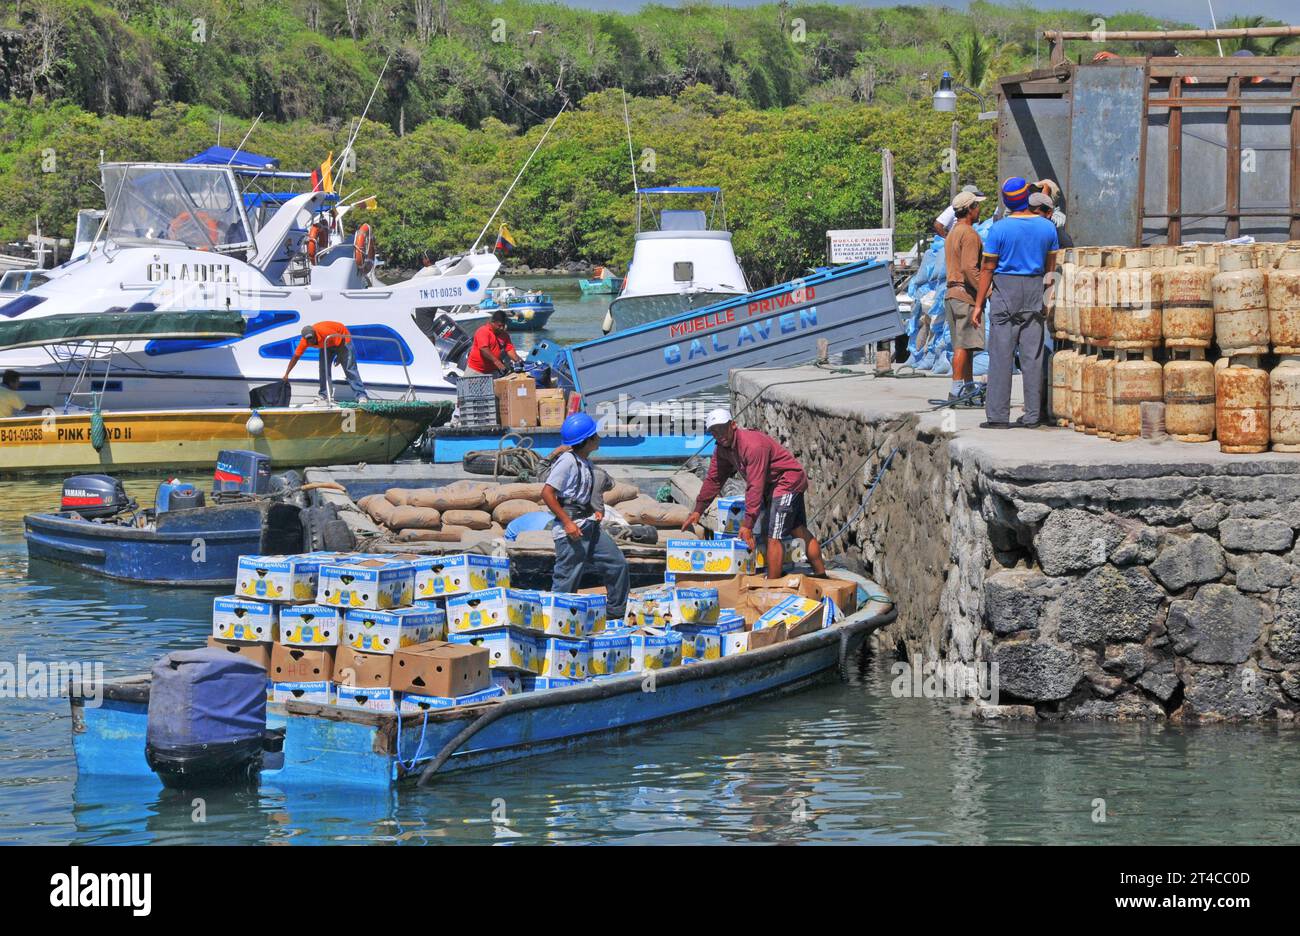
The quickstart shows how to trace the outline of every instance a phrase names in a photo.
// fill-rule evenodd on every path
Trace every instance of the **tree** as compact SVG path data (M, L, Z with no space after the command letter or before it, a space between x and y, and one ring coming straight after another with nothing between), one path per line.
M976 90L981 90L991 76L1002 70L999 66L1004 64L1014 50L1014 45L1009 43L999 46L994 38L982 35L973 24L956 42L946 39L942 41L942 46L948 54L953 75L961 82Z

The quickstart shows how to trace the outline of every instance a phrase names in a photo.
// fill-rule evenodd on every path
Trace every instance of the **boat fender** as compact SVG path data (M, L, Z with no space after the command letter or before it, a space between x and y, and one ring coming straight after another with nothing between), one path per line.
M363 223L358 229L354 238L354 261L358 271L363 275L368 275L374 267L376 252L374 239L370 225Z
M246 423L246 430L250 436L261 436L265 427L263 419L256 410L252 410L249 418Z

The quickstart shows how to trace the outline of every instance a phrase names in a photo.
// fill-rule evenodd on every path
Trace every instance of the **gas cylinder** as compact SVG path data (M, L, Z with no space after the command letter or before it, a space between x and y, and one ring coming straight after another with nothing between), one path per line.
M1082 343L1092 343L1094 336L1092 321L1097 299L1098 276L1102 255L1101 248L1075 248L1076 263L1074 274L1073 304L1076 329L1075 339Z
M1059 341L1071 339L1076 332L1074 298L1075 248L1062 248L1057 252L1056 281L1054 291L1055 316L1052 325L1054 335Z
M1300 354L1300 248L1290 247L1280 253L1275 265L1267 274L1267 299L1269 314L1269 336L1276 354Z
M1222 248L1220 254L1220 271L1212 279L1215 331L1215 340L1224 354L1229 356L1263 354L1268 352L1269 322L1267 295L1267 277L1265 271L1254 267L1249 244Z
M1259 453L1267 451L1270 438L1270 399L1269 374L1258 366L1258 358L1253 355L1233 356L1226 365L1216 367L1216 431L1221 451L1228 453Z
M1202 262L1200 252L1196 247L1176 248L1172 262L1166 270L1163 282L1162 328L1166 346L1173 348L1207 348L1214 336L1214 324L1212 280L1218 270Z
M1110 347L1113 333L1114 306L1118 300L1119 290L1119 273L1125 252L1125 248L1107 248L1102 251L1102 262L1097 271L1091 320L1092 342L1102 348Z
M1098 364L1097 393L1095 408L1098 438L1114 439L1113 404L1114 383L1113 376L1117 362L1113 351L1104 348L1100 353Z
M1166 430L1175 439L1186 442L1208 442L1213 439L1215 427L1215 366L1206 360L1202 349L1190 349L1190 359L1171 360L1164 366L1163 383Z
M1125 251L1123 255L1124 265L1115 271L1113 283L1116 291L1112 308L1112 347L1121 350L1140 350L1154 347L1160 343L1162 336L1160 307L1162 299L1163 269L1153 267L1151 249L1138 248Z
M1071 396L1070 369L1073 359L1079 355L1072 349L1064 348L1052 354L1051 367L1051 415L1056 425L1064 427L1071 423Z
M1290 354L1282 357L1269 376L1271 450L1282 452L1300 452L1300 355Z
M1126 441L1141 436L1141 402L1160 402L1163 398L1162 366L1154 361L1153 350L1145 349L1140 357L1130 357L1133 352L1119 351L1121 358L1114 363L1111 373L1112 392L1111 423L1114 438L1118 441Z
M1068 362L1068 372L1070 383L1070 401L1071 427L1078 432L1084 432L1086 428L1088 407L1087 396L1084 391L1084 377L1090 358L1095 358L1095 352L1090 354L1084 349L1080 349L1075 358Z

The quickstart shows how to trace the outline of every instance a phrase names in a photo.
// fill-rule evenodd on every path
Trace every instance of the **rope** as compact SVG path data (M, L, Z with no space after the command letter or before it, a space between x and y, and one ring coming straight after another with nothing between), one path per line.
M402 724L402 712L399 705L397 712L397 759L400 766L407 771L411 771L419 760L424 748L429 713L427 709L423 712L423 720L416 752L408 763L401 754Z
M865 511L873 493L898 450L896 446L885 459L854 514L847 519L837 532L827 539L820 541L823 545L830 545L852 526Z

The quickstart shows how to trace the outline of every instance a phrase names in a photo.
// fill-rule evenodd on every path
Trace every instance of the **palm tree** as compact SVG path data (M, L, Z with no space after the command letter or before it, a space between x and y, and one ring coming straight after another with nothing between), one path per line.
M1227 39L1222 41L1224 54L1230 55L1237 51L1248 51L1255 55L1273 56L1286 54L1297 38L1292 36L1281 36L1264 38L1246 37L1238 39ZM1280 21L1256 15L1249 16L1237 15L1218 25L1223 29L1240 29L1279 25L1286 25Z
M1015 47L1013 43L1007 43L999 46L994 38L984 36L973 26L956 41L944 40L942 45L949 55L952 73L957 80L976 90L982 89L990 77L1006 66Z

